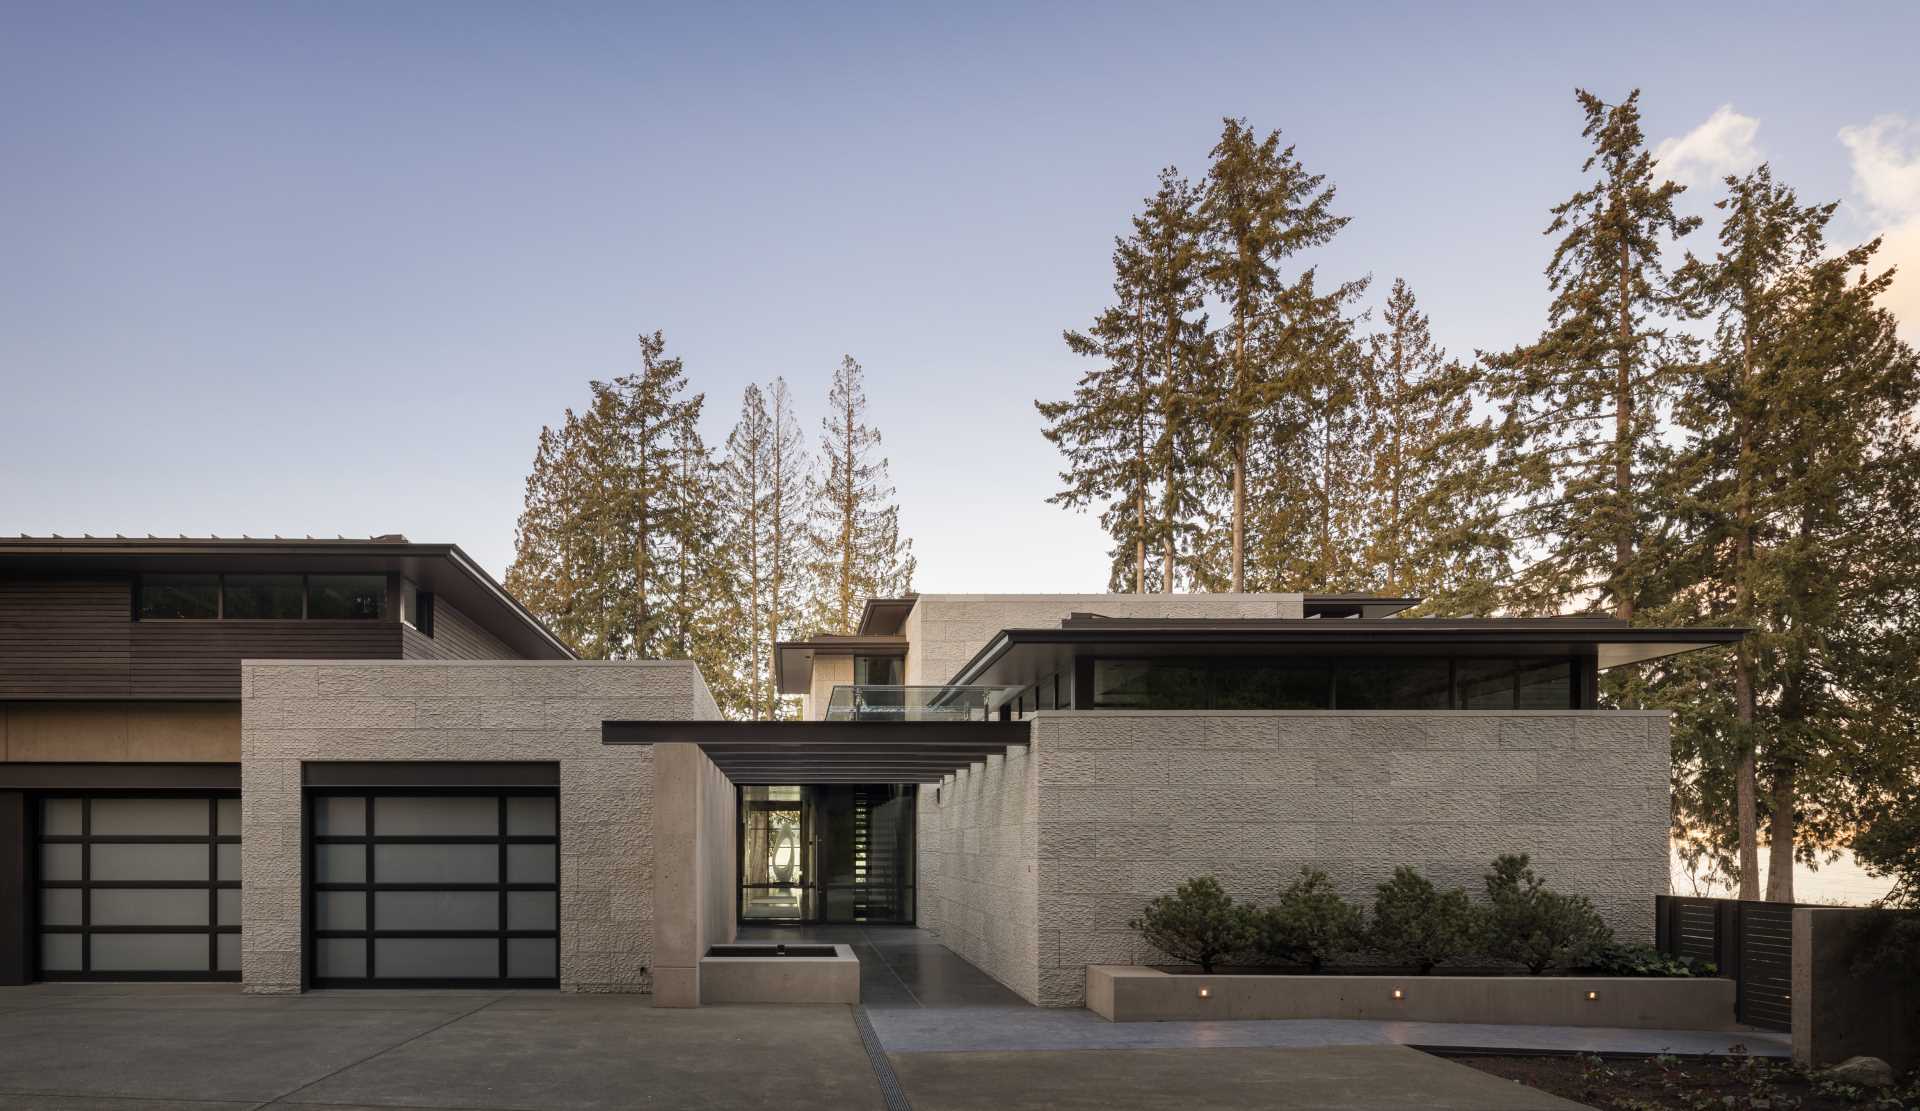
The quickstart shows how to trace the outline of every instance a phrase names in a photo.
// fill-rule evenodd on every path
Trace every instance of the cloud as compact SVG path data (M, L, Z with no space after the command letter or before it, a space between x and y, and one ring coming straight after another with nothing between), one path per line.
M1884 303L1899 318L1902 337L1920 343L1920 126L1898 115L1883 115L1864 125L1841 127L1837 138L1849 150L1854 186L1869 224L1884 241L1877 260L1881 266L1895 266L1899 271Z
M1759 125L1757 118L1740 114L1729 103L1717 109L1701 124L1685 135L1664 140L1655 147L1654 155L1663 173L1682 184L1697 185L1750 169L1761 161L1760 151L1754 141Z

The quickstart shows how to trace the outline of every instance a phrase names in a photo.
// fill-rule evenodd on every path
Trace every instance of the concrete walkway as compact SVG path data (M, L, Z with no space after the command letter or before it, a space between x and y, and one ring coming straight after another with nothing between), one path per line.
M0 1108L237 1111L242 1108L590 1109L755 1107L880 1109L884 1098L849 1009L844 1006L654 1009L646 996L582 996L548 992L323 992L281 997L246 996L234 985L70 985L0 988Z
M1754 1056L1790 1057L1791 1036L1757 1030L1734 1032L1332 1020L1274 1020L1111 1023L1084 1009L1025 1009L874 1009L868 1013L876 1033L890 1053L1101 1050L1248 1047L1311 1048L1315 1047L1399 1045L1448 1050L1706 1055L1726 1053L1737 1044Z

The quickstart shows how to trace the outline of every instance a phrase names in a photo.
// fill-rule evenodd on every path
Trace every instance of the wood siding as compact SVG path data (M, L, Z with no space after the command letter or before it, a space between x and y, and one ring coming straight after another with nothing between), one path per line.
M123 577L95 579L42 579L0 578L0 697L91 695L126 696L130 691L131 635L131 581Z
M237 699L240 694L240 659L399 659L402 653L401 624L396 620L360 621L133 621L131 578L12 578L0 578L0 698L23 699L68 698Z
M412 659L473 660L516 659L522 658L501 640L481 627L454 607L436 597L433 612L433 635L429 637L405 625L401 625L403 658Z
M396 620L224 621L155 621L133 622L131 693L134 697L239 697L241 659L400 659L402 625Z

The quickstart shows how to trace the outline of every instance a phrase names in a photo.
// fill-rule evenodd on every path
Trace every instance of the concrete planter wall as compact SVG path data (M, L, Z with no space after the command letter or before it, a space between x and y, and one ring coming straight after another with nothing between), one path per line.
M1729 979L1524 976L1181 975L1141 966L1098 965L1087 968L1087 1007L1111 1021L1155 1021L1217 1019L1350 1019L1499 1024L1537 1024L1662 1029L1726 1029L1734 1024L1736 982Z

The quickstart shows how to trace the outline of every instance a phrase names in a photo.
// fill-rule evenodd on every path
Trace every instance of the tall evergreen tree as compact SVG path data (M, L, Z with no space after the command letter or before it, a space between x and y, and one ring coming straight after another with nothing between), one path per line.
M1081 510L1103 504L1099 523L1113 541L1109 590L1147 591L1147 551L1150 534L1148 511L1152 477L1148 455L1153 438L1154 409L1142 311L1137 294L1122 278L1115 281L1121 304L1103 310L1086 332L1069 330L1062 334L1070 351L1099 362L1081 376L1070 399L1034 402L1045 423L1042 434L1063 453L1067 466L1059 475L1063 488L1047 499L1050 503ZM1116 267L1128 272L1121 260L1129 248L1123 240L1115 251Z
M775 377L766 390L768 421L766 469L768 496L766 515L767 548L765 557L768 586L765 632L769 653L780 640L799 634L807 593L806 567L809 545L809 466L802 428L794 412L790 391L783 377ZM771 721L782 716L783 699L771 683L766 692L766 717Z
M560 429L543 429L517 535L516 556L505 577L510 591L581 654L592 658L681 657L717 662L731 658L732 645L719 641L729 621L715 608L732 593L725 584L726 569L712 560L717 519L713 509L711 462L696 430L703 396L687 393L682 361L666 355L663 335L642 335L640 371L590 385L591 403L581 412L568 411ZM717 695L735 709L725 667L716 667Z
M849 355L835 371L829 393L829 416L822 420L821 473L813 497L810 574L816 592L810 621L815 632L841 634L852 633L861 607L867 598L897 596L910 591L915 563L910 541L900 535L897 508L885 458L874 458L882 437L866 420L862 367Z
M1215 147L1200 211L1207 248L1204 264L1206 281L1229 313L1228 333L1222 346L1228 373L1215 391L1210 411L1215 437L1228 466L1226 477L1231 496L1230 589L1244 591L1246 578L1249 455L1260 413L1272 407L1275 392L1301 392L1288 375L1302 372L1311 359L1272 343L1263 357L1256 334L1290 296L1297 300L1312 283L1286 282L1280 270L1288 259L1311 247L1327 243L1348 221L1332 214L1334 191L1323 176L1307 173L1291 147L1281 148L1278 130L1261 139L1243 121L1229 118ZM1314 314L1296 303L1291 313L1296 320L1310 319ZM1279 340L1292 334L1284 330L1272 334Z
M1676 421L1689 435L1673 470L1676 501L1692 529L1673 610L1681 620L1734 622L1754 629L1734 655L1731 693L1707 660L1679 661L1656 675L1656 695L1680 709L1675 737L1679 819L1736 845L1741 897L1758 897L1760 820L1768 827L1767 899L1792 900L1794 859L1812 859L1850 835L1861 798L1903 774L1877 754L1905 752L1901 728L1920 684L1889 679L1888 660L1911 660L1920 616L1899 601L1920 595L1920 569L1907 528L1886 529L1887 520L1908 522L1920 469L1911 408L1920 397L1920 368L1875 300L1893 279L1871 271L1878 242L1830 255L1824 233L1836 205L1805 206L1763 166L1744 178L1728 178L1719 250L1712 260L1690 259L1681 276L1702 309L1717 319L1713 343L1675 406Z
M1488 419L1476 417L1473 374L1433 342L1428 319L1404 279L1396 279L1385 305L1380 329L1369 338L1365 355L1358 363L1356 390L1365 425L1361 548L1365 567L1360 589L1423 597L1422 613L1488 613L1497 605L1496 592L1507 570L1504 539L1497 525L1498 497L1487 476L1492 430Z
M720 472L718 495L727 528L727 545L733 554L746 655L746 702L753 717L771 717L773 640L765 635L771 610L769 557L771 545L769 458L771 451L771 422L761 387L750 383L743 394L740 414L727 440L727 448Z
M1553 296L1546 329L1537 341L1489 359L1496 395L1504 408L1502 457L1515 484L1514 534L1530 556L1510 599L1521 610L1603 609L1629 621L1648 599L1644 596L1659 558L1646 545L1652 478L1649 456L1659 450L1656 404L1687 355L1686 343L1664 323L1682 307L1661 257L1665 244L1690 232L1701 221L1676 214L1673 203L1684 187L1658 178L1640 124L1637 90L1613 106L1584 90L1576 91L1593 151L1582 166L1592 182L1555 209L1546 234L1562 236L1546 269Z

